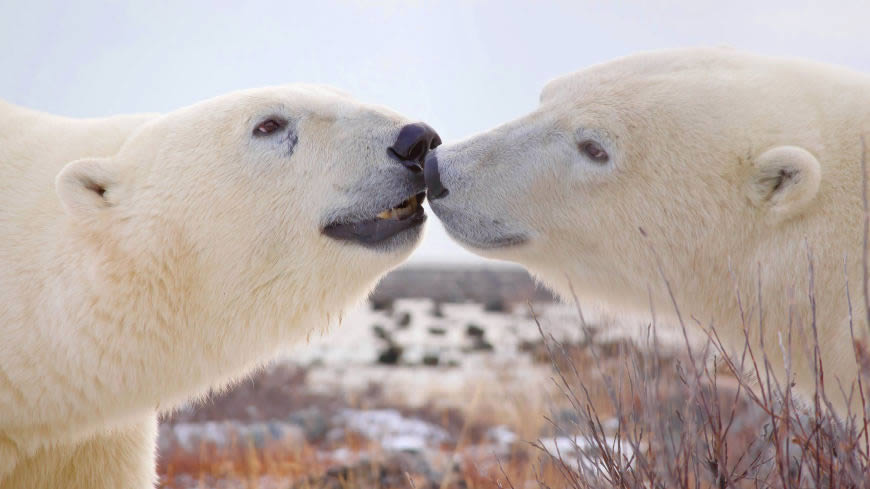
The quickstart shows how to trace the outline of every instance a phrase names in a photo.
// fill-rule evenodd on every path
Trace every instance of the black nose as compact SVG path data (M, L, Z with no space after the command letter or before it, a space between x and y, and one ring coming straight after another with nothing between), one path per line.
M415 172L420 172L423 168L424 160L428 152L441 144L441 140L435 130L425 123L414 123L402 127L393 146L388 149L388 152L405 166Z
M432 153L425 159L424 172L425 183L428 189L427 196L430 201L445 197L448 195L449 191L442 184L440 178L440 173L436 154Z

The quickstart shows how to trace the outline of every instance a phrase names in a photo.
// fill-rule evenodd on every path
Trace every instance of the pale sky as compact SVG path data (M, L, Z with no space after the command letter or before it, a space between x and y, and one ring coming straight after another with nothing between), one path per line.
M522 115L536 105L539 91L549 79L594 63L643 50L698 45L724 45L769 54L807 57L870 72L870 2L720 1L587 2L583 1L354 1L320 0L267 2L173 1L84 2L0 0L0 98L33 108L71 116L101 116L121 113L167 111L219 94L238 89L295 82L326 83L347 90L360 100L385 105L435 126L445 141L460 139ZM411 259L416 262L481 262L450 241L432 214L425 242Z

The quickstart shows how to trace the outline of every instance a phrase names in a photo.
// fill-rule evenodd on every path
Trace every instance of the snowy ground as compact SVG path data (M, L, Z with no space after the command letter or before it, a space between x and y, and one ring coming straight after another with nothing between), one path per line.
M295 487L316 480L310 487L334 487L323 481L337 480L377 459L384 470L353 487L408 487L407 474L419 475L416 487L439 487L445 480L469 478L463 471L492 472L499 457L508 457L536 442L543 450L571 455L573 451L595 448L571 433L557 433L543 416L571 419L572 411L563 406L553 382L553 369L535 319L546 334L567 345L594 345L596 361L587 363L590 378L607 375L615 367L599 363L616 355L627 340L643 336L643 322L617 322L593 310L583 310L587 329L582 328L576 307L552 303L520 304L441 304L428 299L400 299L386 305L360 307L324 334L315 334L261 374L205 404L185 409L163 422L160 436L161 470L165 487Z

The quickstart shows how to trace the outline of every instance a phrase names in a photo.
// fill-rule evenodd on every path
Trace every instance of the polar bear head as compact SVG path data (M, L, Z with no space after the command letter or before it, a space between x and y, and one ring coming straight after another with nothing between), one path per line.
M430 204L453 238L477 254L521 263L566 295L568 280L588 295L647 306L649 284L660 284L659 269L667 270L682 287L709 294L706 279L729 284L728 263L751 270L758 261L774 266L784 253L806 264L802 238L829 232L830 203L848 187L848 200L859 197L859 130L849 126L857 113L850 105L867 85L865 75L804 61L763 57L724 49L703 48L639 54L599 65L554 80L544 88L538 108L522 118L431 153L425 165Z
M441 141L428 125L413 122L385 108L361 104L334 90L305 84L237 92L209 100L155 118L131 135L115 157L82 159L68 164L56 179L56 188L82 256L93 261L94 286L133 283L148 287L172 289L184 302L220 311L222 306L237 308L225 313L242 315L238 308L256 309L260 315L280 316L279 305L290 310L333 310L361 297L381 275L404 260L418 243L426 217L421 206L424 195L423 156Z

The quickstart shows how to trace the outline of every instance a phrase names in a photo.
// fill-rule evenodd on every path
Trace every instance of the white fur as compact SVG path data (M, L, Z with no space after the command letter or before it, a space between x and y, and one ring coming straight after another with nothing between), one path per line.
M861 136L870 137L870 77L850 70L801 60L764 57L726 49L685 49L639 54L589 68L553 81L544 89L539 109L524 117L435 152L447 196L431 205L452 236L478 254L519 262L567 298L572 285L582 299L603 301L617 308L649 313L650 299L657 314L676 317L659 266L670 283L689 329L714 325L731 347L742 347L744 322L758 351L759 293L762 298L765 345L775 367L784 379L782 347L788 347L789 312L793 312L792 368L799 390L808 395L815 388L806 346L811 345L808 251L813 255L817 323L828 395L840 411L846 406L838 381L849 391L857 371L850 339L845 283L848 275L858 335L867 331L861 303L862 214ZM599 164L582 153L581 144L593 139L609 152L609 162ZM741 319L735 291L739 289L746 315ZM522 245L499 246L523 239Z
M409 255L417 239L409 239L391 250L373 250L325 238L319 231L329 217L380 192L372 176L408 171L386 154L406 119L383 108L363 105L331 90L308 86L289 86L246 91L219 97L167 114L77 120L42 114L0 102L0 372L0 488L38 487L143 488L153 486L156 413L224 386L270 359L279 349L340 318L342 309L361 299L382 275ZM299 140L293 146L288 138L253 137L253 130L264 117L286 117Z

